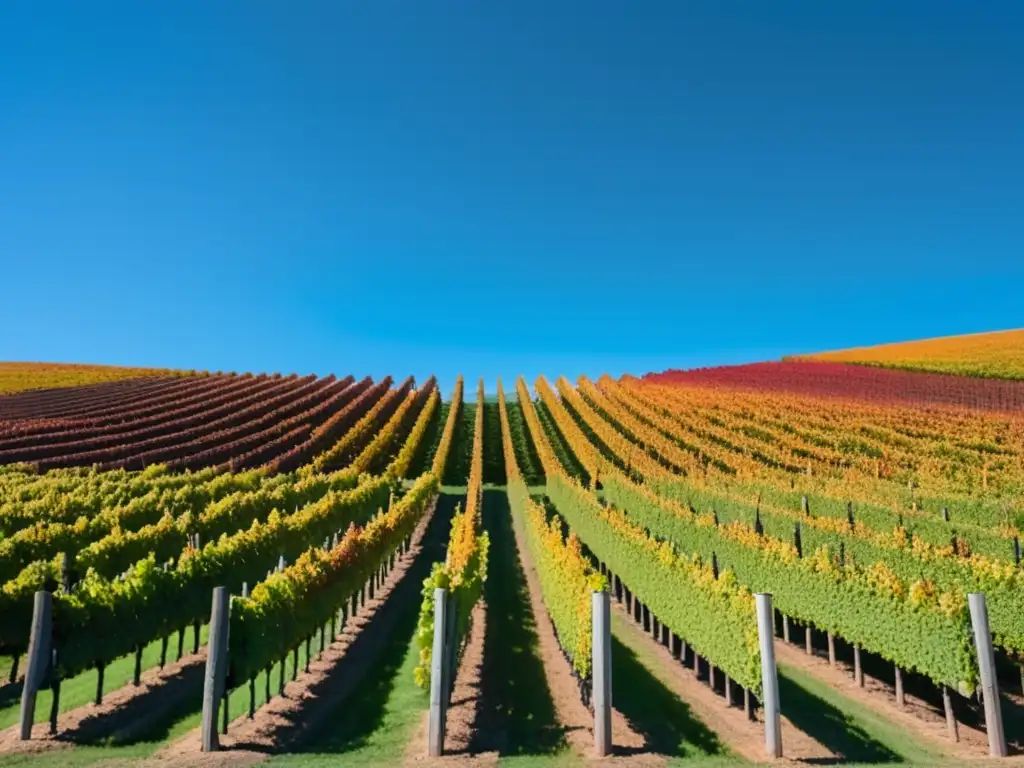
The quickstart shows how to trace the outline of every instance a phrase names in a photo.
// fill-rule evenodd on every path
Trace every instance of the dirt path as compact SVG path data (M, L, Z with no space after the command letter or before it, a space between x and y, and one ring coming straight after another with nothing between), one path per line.
M613 621L613 629L621 627L619 637L625 644L640 648L659 665L659 676L689 706L695 716L714 732L731 751L753 762L765 762L763 713L759 710L757 723L748 720L741 707L727 707L723 697L712 691L705 683L698 680L692 669L684 666L662 645L658 643L638 626L622 605L613 601L613 610L618 621ZM785 757L780 762L807 763L823 763L837 760L838 756L782 717L782 740Z
M445 736L445 756L441 758L431 758L426 755L429 713L424 711L419 724L406 748L403 764L417 766L454 765L496 766L500 758L497 752L469 753L478 717L487 615L487 606L481 598L472 611L471 628L456 676L450 705L447 716L447 728Z
M958 723L959 743L952 742L947 733L944 713L925 701L905 692L905 708L896 706L894 689L885 683L865 675L865 688L859 688L854 680L852 666L839 660L835 667L830 666L827 660L819 656L810 656L803 650L779 640L775 643L778 663L806 672L834 688L845 696L881 714L888 720L911 733L916 739L941 754L953 759L977 761L988 757L987 734L963 723ZM1003 765L1024 765L1024 756L1014 756L998 761Z
M382 637L386 636L397 618L399 605L385 612L388 600L420 553L423 537L434 515L436 499L415 529L410 550L399 558L383 585L355 616L349 616L336 641L327 647L320 658L310 660L310 672L300 672L297 679L286 684L284 696L276 696L257 711L251 720L245 714L231 722L228 734L220 737L223 759L233 764L251 764L283 751L317 729L368 673L372 675L374 658ZM184 757L190 761L201 757L201 732L197 727L181 738L161 748L149 762L180 762Z
M583 705L570 663L563 653L557 639L553 624L544 604L538 575L527 546L521 520L512 513L512 524L517 552L526 578L530 606L535 620L540 652L547 682L556 710L558 718L564 729L566 741L577 756L596 760L593 754L593 713ZM619 752L613 762L636 762L640 756L629 754L641 752L645 746L644 738L633 730L621 712L613 708L612 719L613 746ZM652 755L642 755L643 765L652 765L664 762Z

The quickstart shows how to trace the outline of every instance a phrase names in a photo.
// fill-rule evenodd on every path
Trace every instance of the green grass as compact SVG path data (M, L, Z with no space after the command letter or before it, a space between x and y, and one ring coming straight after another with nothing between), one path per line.
M475 402L464 402L455 428L446 463L443 481L444 485L466 484L469 475L471 459L475 417L477 406Z
M528 430L522 408L514 395L509 402L507 398L506 405L510 433L518 466L525 482L529 485L536 485L545 481L539 458L537 454L535 445L529 437Z
M27 765L33 768L79 768L101 764L120 764L132 763L150 756L161 744L139 744L131 747L78 746L73 749L64 749L32 754L14 754L0 756L0 768L14 768Z
M61 683L59 712L63 713L94 701L98 677L97 670L91 669ZM134 653L117 660L106 667L104 678L104 695L131 683L133 677L135 660ZM15 701L6 701L0 711L0 730L15 724L19 721L20 691ZM37 698L34 723L48 722L52 701L52 693L48 688L39 692ZM158 667L162 641L156 640L144 648L142 660L142 671ZM177 639L176 633L170 639L168 651L168 664L176 660ZM192 630L188 629L185 638L185 652L191 652ZM205 644L207 631L204 625L200 633L200 645ZM22 659L22 665L28 662Z
M415 479L424 473L431 467L451 405L449 402L444 402L436 410L422 438L412 461L406 474L406 479Z
M294 766L339 765L395 765L401 763L406 748L427 706L426 694L413 683L413 671L418 661L419 650L414 636L415 622L404 621L392 634L372 674L367 677L343 706L329 729L310 742L304 752L280 755L272 758L271 764Z
M423 541L421 554L399 587L408 594L394 593L390 599L407 600L397 621L388 635L371 671L333 713L328 714L323 728L311 734L296 752L274 756L271 763L292 766L348 765L396 765L402 762L406 748L428 706L427 694L415 685L413 673L420 657L415 635L419 605L419 590L433 563L444 559L451 516L464 494L457 490L441 494L434 520Z
M619 611L612 611L612 664L613 698L615 706L630 723L633 729L643 736L652 751L674 758L708 758L727 759L734 765L745 761L731 754L715 733L691 713L690 708L671 688L671 680L667 678L660 662L641 640L636 631Z
M484 404L483 477L483 483L499 486L503 486L508 482L506 478L499 409L497 402Z
M570 475L577 478L585 485L589 485L590 479L588 474L572 452L567 442L562 435L549 411L544 403L538 400L534 404L536 413L556 457Z

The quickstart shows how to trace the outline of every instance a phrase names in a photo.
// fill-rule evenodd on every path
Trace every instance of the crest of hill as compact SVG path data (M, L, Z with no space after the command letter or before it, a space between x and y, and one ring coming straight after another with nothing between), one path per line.
M1024 378L1024 329L1009 330L943 337L826 352L816 354L787 357L786 361L810 360L827 362L850 363L873 366L978 377L1020 380Z
M84 364L31 362L0 362L0 395L32 390L67 387L106 383L125 380L161 376L183 375L188 372L163 369Z

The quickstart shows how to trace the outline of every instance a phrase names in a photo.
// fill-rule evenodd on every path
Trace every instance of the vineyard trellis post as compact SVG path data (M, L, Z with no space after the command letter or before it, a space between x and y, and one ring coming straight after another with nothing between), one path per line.
M30 636L27 666L25 671L20 710L20 740L30 740L34 719L37 694L51 670L52 659L51 650L52 628L52 594L44 590L35 592L33 616Z
M218 710L225 691L227 671L228 637L230 602L227 587L220 586L213 589L207 661L205 673L202 712L202 751L207 752L217 751L219 747L217 720Z
M594 736L595 754L599 757L610 755L612 747L611 718L612 696L611 640L610 621L610 595L606 590L592 592L592 668L593 682Z
M440 757L443 753L446 725L446 717L448 697L445 669L448 657L446 646L448 602L448 591L442 588L434 588L434 631L431 662L431 680L428 737L428 756L433 757Z
M994 757L1005 757L1008 753L1004 734L993 648L989 625L985 595L980 593L970 593L968 596L970 612L977 651L987 734L989 743L989 754Z
M772 605L772 594L758 593L755 596L761 659L766 751L769 756L777 758L782 756L781 721L777 673L774 648L774 615Z

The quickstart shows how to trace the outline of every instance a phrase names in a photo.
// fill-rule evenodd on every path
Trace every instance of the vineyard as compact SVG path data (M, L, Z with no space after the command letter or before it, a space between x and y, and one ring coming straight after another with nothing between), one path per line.
M493 764L508 757L574 765L597 757L642 765L781 762L955 765L990 759L1024 764L1024 381L1009 380L1020 351L1002 338L965 349L962 340L896 352L634 376L462 382L442 391L435 379L235 374L48 367L11 371L23 380L0 403L0 764L286 763L308 765Z
M807 357L824 361L855 363L887 367L984 377L1012 379L1024 379L1024 329L930 339L821 353Z

